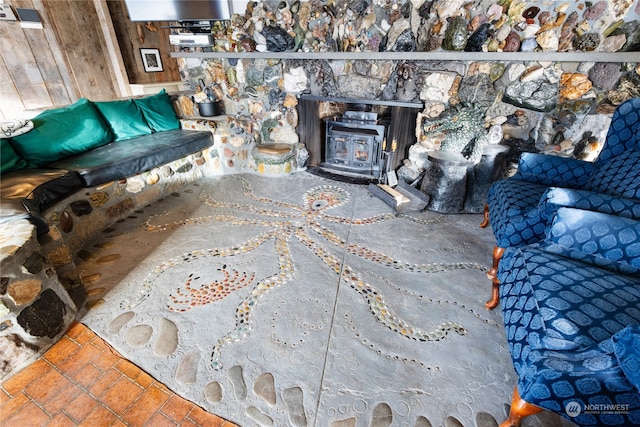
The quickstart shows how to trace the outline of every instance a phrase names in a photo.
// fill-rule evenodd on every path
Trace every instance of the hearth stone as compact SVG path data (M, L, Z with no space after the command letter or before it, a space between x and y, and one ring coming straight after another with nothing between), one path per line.
M431 199L426 209L442 213L458 213L463 211L464 207L466 189L467 173L470 162L459 153L443 151L435 151L428 154L429 165L426 170L421 186L421 191L428 195Z

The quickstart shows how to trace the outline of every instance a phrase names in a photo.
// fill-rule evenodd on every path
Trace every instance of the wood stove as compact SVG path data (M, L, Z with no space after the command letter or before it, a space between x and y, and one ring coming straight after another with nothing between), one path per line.
M325 147L325 160L319 165L323 169L332 173L354 177L376 180L381 180L386 169L384 147L387 125L384 120L379 120L377 113L361 111L346 111L342 117L325 121L326 130Z

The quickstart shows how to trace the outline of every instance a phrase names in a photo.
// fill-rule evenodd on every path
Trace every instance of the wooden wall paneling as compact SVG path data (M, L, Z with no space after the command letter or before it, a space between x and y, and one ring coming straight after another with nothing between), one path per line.
M68 99L55 104L57 106L71 103L79 98L71 73L66 64L64 55L61 48L53 27L47 13L43 0L32 0L35 8L39 11L44 22L44 34L48 43L47 47L54 63L60 74Z
M0 24L0 51L10 77L13 82L23 104L25 109L34 109L52 106L53 105L33 51L23 30L18 21L2 21Z
M65 61L74 79L74 84L78 91L78 95L93 100L105 100L114 99L118 97L112 81L112 77L102 45L102 31L95 29L99 24L92 1L84 0L45 0L44 3L65 57Z
M110 70L115 80L120 97L128 97L132 94L127 73L117 37L106 0L93 0L103 34L106 43L105 48L108 54L108 63L110 66Z
M171 24L167 22L156 22L152 23L158 31L151 31L146 27L144 22L131 22L123 0L107 2L120 47L130 83L137 84L177 81L181 81L177 59L169 57L172 50L169 40L170 30L162 27ZM160 50L163 72L145 72L139 48L156 48ZM139 37L138 25L143 36L144 40Z
M21 112L25 109L24 105L16 88L9 72L3 58L0 58L0 119L4 121L15 118L22 118L25 116Z

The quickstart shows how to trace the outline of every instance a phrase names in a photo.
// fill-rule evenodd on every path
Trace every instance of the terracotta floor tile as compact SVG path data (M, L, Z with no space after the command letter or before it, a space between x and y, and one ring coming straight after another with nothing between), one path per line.
M39 359L33 363L27 368L20 371L3 383L2 387L11 395L21 392L24 388L43 375L48 371L52 369L51 365L47 363L44 359Z
M64 360L68 357L72 355L81 348L81 346L66 336L64 336L52 347L44 354L44 358L53 364L58 364Z
M192 421L188 419L185 420L179 424L179 427L200 427Z
M105 371L112 368L120 359L119 355L112 350L107 348L97 357L92 360L91 363L94 366L103 371Z
M117 419L116 415L102 406L98 404L94 409L82 422L77 425L80 427L105 427L109 426Z
M75 427L76 423L67 416L67 415L63 413L59 413L49 421L46 425L48 427Z
M55 370L50 370L40 378L29 385L25 389L26 394L39 403L44 404L67 388L73 385L70 380Z
M139 376L135 378L135 382L139 385L144 388L148 388L153 385L158 386L159 384L149 375L145 372L143 371Z
M133 427L126 424L122 421L120 419L116 419L111 425L110 427Z
M170 397L168 394L156 387L151 387L126 411L122 414L122 418L129 424L138 426L144 424L150 415L160 410Z
M213 427L221 427L225 424L225 420L213 414L207 412L198 406L195 406L193 410L189 413L188 418L195 422L197 424L202 426Z
M10 401L10 395L6 391L1 388L0 389L0 408L6 403L9 401Z
M3 426L8 426L31 427L41 426L49 421L50 417L45 412L32 402L30 402L24 406L11 417L2 423Z
M190 402L176 395L173 395L162 408L161 411L175 421L179 423L186 417L193 407L193 403Z
M61 391L55 395L48 401L42 405L46 412L52 416L59 412L65 408L79 395L83 392L77 385L71 384L70 386Z
M114 369L113 369L106 372L91 385L88 389L93 395L98 396L100 395L114 383L119 379L122 378L122 373Z
M88 328L83 324L79 322L75 321L74 320L70 326L65 335L69 337L74 339L83 334L87 332Z
M66 408L63 409L64 412L72 418L75 422L80 422L86 418L94 409L99 404L91 395L87 394L81 394L71 401L70 401Z
M116 363L115 368L131 379L134 380L143 372L140 368L135 365L127 360L122 359Z
M30 402L30 398L21 392L15 395L11 400L4 405L0 411L0 425L5 425L2 421L12 416L24 406Z
M175 423L168 418L163 415L164 414L156 413L144 424L144 427L175 427L177 423Z
M116 413L121 413L143 393L143 389L141 388L131 380L125 377L122 377L117 381L101 395L99 397L102 402L113 411Z
M81 349L76 352L72 358L68 358L58 364L59 369L69 374L73 374L81 368L90 362L95 358L103 352L94 345L90 343L86 343L88 344L83 345Z
M73 374L71 378L79 384L87 388L102 376L103 372L91 364L87 364L79 369L76 373Z
M68 336L80 344L85 344L93 339L94 339L95 335L92 331L83 324L79 322L74 322L69 329L66 334Z

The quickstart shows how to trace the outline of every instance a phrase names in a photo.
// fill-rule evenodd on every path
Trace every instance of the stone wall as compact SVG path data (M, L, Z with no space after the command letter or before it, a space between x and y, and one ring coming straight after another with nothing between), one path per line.
M438 148L438 142L423 134L424 123L457 105L485 111L485 130L494 142L502 142L514 147L511 156L514 162L521 151L540 151L587 159L595 158L604 139L612 111L628 98L640 96L640 68L637 63L598 62L598 52L635 51L640 49L640 4L623 0L590 2L503 1L499 2L450 0L389 2L358 0L333 3L265 0L250 3L245 14L234 16L229 26L212 29L218 40L217 50L245 52L275 52L269 59L179 58L183 79L195 90L200 79L212 85L225 104L227 113L242 120L246 145L271 141L297 143L298 117L294 95L309 93L322 96L423 102L425 107L416 124L417 145L409 152L399 154L409 158L404 164L415 171L420 169L424 151ZM496 52L496 61L363 60L339 59L325 60L313 59L313 52L374 52L441 51ZM592 62L527 61L527 52L594 51ZM278 59L280 51L310 52L309 59ZM518 61L500 59L499 52L523 52ZM226 168L225 173L234 172L234 167Z

